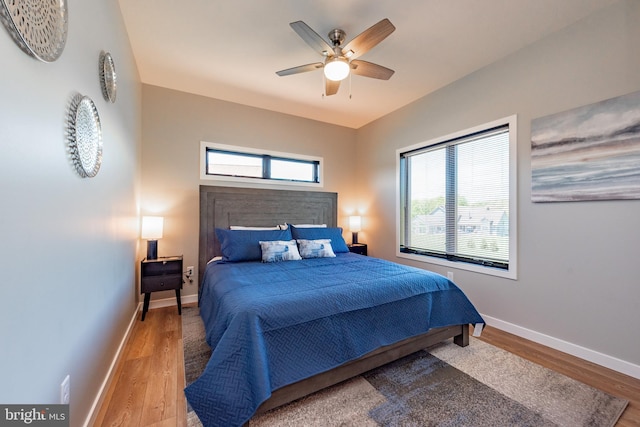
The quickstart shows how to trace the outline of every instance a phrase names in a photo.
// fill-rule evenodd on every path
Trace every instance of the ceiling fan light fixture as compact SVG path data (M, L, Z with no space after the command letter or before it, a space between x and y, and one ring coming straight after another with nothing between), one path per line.
M326 78L332 81L340 81L345 79L349 74L350 68L349 64L347 60L343 58L336 57L326 62L324 66L324 73Z

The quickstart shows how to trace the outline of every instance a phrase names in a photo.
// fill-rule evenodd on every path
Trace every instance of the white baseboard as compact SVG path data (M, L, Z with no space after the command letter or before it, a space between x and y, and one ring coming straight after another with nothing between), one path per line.
M137 307L133 314L132 318L126 331L122 339L110 366L87 417L83 425L85 427L92 425L93 417L97 415L96 410L98 410L103 398L104 393L107 391L108 387L113 379L112 375L123 350L138 317L143 305L141 301ZM151 309L172 306L177 306L177 299L174 297L163 299L150 301L149 308ZM181 304L197 303L198 299L198 295L188 295L181 298Z
M134 312L128 327L113 358L112 362L95 399L93 404L83 425L85 427L92 425L94 416L97 416L96 410L98 410L107 389L113 379L112 377L115 368L127 341L130 335L137 318L138 311L140 310L141 305L140 303Z
M635 378L640 380L640 366L572 343L540 333L487 315L481 314L489 326L499 329L554 349L577 357Z

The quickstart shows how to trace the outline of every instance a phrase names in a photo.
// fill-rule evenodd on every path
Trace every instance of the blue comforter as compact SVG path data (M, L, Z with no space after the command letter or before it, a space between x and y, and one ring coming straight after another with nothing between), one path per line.
M185 389L187 400L205 426L239 426L249 420L261 403L270 397L271 391L328 370L383 346L424 333L432 328L471 323L485 323L461 290L449 280L435 273L370 257L347 253L335 257L273 263L250 262L236 263L213 262L206 269L200 301L200 312L206 328L206 339L213 352L203 374Z

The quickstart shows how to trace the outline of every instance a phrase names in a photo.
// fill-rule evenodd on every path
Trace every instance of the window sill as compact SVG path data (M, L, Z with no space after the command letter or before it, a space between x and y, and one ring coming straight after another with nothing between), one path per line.
M500 269L462 262L453 262L445 259L423 255L418 255L401 252L397 249L396 252L397 257L419 262L424 263L440 265L446 267L499 277L505 278L513 280L517 280L517 273L515 269L512 265L508 270Z

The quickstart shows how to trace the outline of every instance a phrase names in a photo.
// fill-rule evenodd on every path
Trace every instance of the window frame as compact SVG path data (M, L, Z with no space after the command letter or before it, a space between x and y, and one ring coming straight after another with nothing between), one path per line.
M414 261L439 265L446 267L517 280L517 267L518 263L517 244L517 160L517 115L512 115L470 128L409 146L396 149L396 256ZM400 247L404 228L402 222L402 202L403 198L401 184L401 175L403 171L401 167L401 154L447 143L454 140L458 140L502 126L508 126L509 150L509 261L507 269L497 268L485 265L463 261L454 261L433 255L402 252Z
M299 154L257 149L232 145L201 141L200 148L200 180L208 180L234 182L243 183L272 185L281 186L290 186L323 187L323 158ZM317 174L318 182L289 180L260 177L247 177L227 175L216 175L207 173L207 154L208 150L214 150L239 155L262 158L263 162L267 162L271 159L305 163L317 163Z

